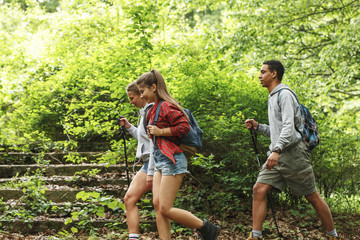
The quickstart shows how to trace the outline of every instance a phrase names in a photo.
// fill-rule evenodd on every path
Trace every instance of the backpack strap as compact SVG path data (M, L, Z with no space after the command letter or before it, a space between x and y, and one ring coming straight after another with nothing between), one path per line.
M152 125L156 125L158 120L159 116L160 109L163 102L163 100L160 100L157 107L153 123L152 124Z
M287 88L281 88L278 92L277 103L279 106L280 107L279 103L280 105L280 93L285 89Z
M283 90L287 90L291 92L295 97L298 103L300 104L298 99L294 92L290 89L288 88L281 88L278 92L277 102L280 108L279 102L280 104L280 94Z
M299 107L300 107L301 104L300 103L297 97L293 91L291 89L287 88L281 88L278 92L277 103L281 111L280 102L280 94L283 90L287 90L291 92L295 97L298 103ZM299 130L295 124L294 123L295 129L295 130L301 134L302 137L303 135L300 130ZM301 109L300 110L301 112Z
M143 127L144 127L146 133L147 127L147 114L150 109L151 109L154 104L151 104L147 106L144 111L143 123Z
M156 111L153 123L152 124L152 125L156 125L159 117L159 114L162 102L164 101L162 100L160 100L156 109ZM156 136L153 136L153 142L157 144L155 138L156 140Z
M156 125L159 117L159 113L160 111L161 105L164 101L165 100L160 100L157 107L153 123L152 124L152 125ZM162 137L165 138L170 141L180 146L180 144L175 142L174 141L169 139L170 138Z

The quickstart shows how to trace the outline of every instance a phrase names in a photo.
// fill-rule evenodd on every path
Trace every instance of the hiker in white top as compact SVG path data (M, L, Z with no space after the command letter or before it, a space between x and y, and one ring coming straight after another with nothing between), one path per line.
M140 120L137 127L129 123L126 118L120 118L120 125L126 128L134 138L138 140L136 155L136 158L143 162L143 166L137 173L133 179L125 195L124 199L126 210L127 223L129 232L129 240L138 240L140 235L139 226L139 211L136 204L141 197L152 189L152 185L154 172L154 161L149 161L152 156L152 148L150 145L151 139L148 138L143 122L146 117L146 110L152 107L153 103L147 104L145 100L140 97L140 93L135 81L127 86L126 90L131 104L138 108L141 108L139 112L140 116Z

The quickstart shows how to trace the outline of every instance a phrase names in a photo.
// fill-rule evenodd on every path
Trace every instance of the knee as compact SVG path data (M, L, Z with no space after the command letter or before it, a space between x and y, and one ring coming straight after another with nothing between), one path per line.
M317 192L315 192L311 194L306 196L305 197L309 203L313 204L322 200L322 199L319 193Z
M153 204L155 211L156 212L162 215L168 216L169 210L169 208L163 205L162 206L158 200L153 200Z
M166 216L168 216L169 212L169 210L172 208L167 206L166 205L161 203L159 199L153 199L153 205L156 213Z
M169 214L169 210L171 209L163 205L160 205L159 208L159 212L163 215L168 216Z
M136 204L136 201L132 195L127 193L124 198L125 207L126 206L130 206Z
M157 199L153 199L153 204L155 211L158 211L159 209L159 200Z
M167 215L169 209L164 205L166 204L161 203L161 202L159 198L153 198L153 205L156 213L159 214L163 215Z
M266 195L269 190L269 189L266 185L262 184L258 184L258 183L254 185L253 190L253 196L255 200L259 200L267 198L266 197Z

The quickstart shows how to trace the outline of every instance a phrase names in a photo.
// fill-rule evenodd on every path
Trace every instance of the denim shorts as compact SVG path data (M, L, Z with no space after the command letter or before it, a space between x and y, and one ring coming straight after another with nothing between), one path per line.
M155 148L154 151L155 167L155 171L161 172L163 176L164 175L175 175L180 174L187 173L187 159L184 153L180 153L174 154L174 157L176 161L176 164L173 163L172 160L163 154L161 152L159 148Z
M149 164L149 160L148 160L144 162L144 164L140 170L141 171L145 173L147 173Z

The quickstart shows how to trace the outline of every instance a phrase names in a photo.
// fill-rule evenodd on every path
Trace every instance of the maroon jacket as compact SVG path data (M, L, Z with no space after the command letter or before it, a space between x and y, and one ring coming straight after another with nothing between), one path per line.
M181 136L185 135L189 132L190 128L189 122L183 112L176 107L176 106L165 101L163 101L160 108L159 117L156 126L160 128L166 128L170 127L172 136L166 137L155 137L160 150L164 155L168 157L176 164L175 157L174 159L174 154L184 152L177 143L178 143ZM147 117L147 123L150 119L152 124L155 118L156 110L160 100L158 99L154 106L149 110Z

